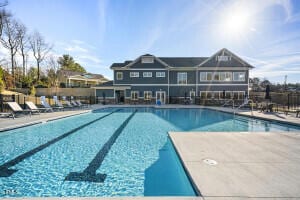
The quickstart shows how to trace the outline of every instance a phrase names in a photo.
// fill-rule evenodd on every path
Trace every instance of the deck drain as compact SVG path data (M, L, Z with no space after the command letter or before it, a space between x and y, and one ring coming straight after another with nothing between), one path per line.
M213 165L217 165L218 164L217 161L210 159L205 159L202 161L206 164L213 166Z

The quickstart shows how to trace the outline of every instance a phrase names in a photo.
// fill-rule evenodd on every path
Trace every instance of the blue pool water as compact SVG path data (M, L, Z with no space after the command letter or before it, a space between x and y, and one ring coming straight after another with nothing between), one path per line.
M192 196L196 195L186 174L167 135L167 131L293 131L300 131L299 127L242 117L206 109L165 109L143 108L134 109L130 108L118 108L95 111L91 113L76 116L46 123L0 133L0 197L46 196L120 196Z

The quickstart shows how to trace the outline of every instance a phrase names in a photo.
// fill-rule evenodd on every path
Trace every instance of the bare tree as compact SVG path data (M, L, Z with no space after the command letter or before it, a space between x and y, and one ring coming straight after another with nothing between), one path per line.
M40 65L44 60L47 55L52 48L53 47L46 43L44 39L39 32L35 31L33 34L30 38L29 43L35 59L36 59L37 67L37 81L41 80L40 79Z
M58 72L60 68L60 66L57 61L57 60L54 56L50 56L48 60L47 61L47 76L51 85L52 86L53 86L57 87L58 85Z
M7 11L5 10L5 6L9 5L8 4L8 2L6 1L2 2L0 2L0 38L2 35L2 33L4 25L4 19L6 18L8 18L12 15Z
M15 56L17 52L19 45L20 35L19 30L19 26L18 22L12 19L6 18L4 18L3 31L3 35L1 38L1 42L3 46L4 47L9 50L11 61L11 71L13 78L14 76L15 60Z
M22 74L24 78L25 76L26 68L25 70L27 59L27 54L29 49L28 46L28 42L27 29L24 24L19 23L21 24L18 26L19 30L19 52L22 58L22 69L23 67Z

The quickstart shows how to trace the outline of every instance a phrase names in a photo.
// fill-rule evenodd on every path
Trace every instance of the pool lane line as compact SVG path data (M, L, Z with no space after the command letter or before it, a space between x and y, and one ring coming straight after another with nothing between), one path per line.
M119 109L107 114L102 116L85 124L82 125L67 132L62 135L59 136L33 149L24 153L13 159L5 163L0 166L0 177L8 177L18 171L17 169L8 169L11 167L21 162L25 159L44 149L57 142L70 135L85 127L90 125L93 123L111 115L112 114L121 110L123 109Z
M65 181L79 181L92 182L96 182L103 183L107 175L99 173L100 174L96 174L97 169L101 167L101 165L105 158L108 153L115 142L129 122L137 112L137 108L120 126L113 134L109 139L102 147L93 159L85 169L81 172L72 172L68 174L65 178Z

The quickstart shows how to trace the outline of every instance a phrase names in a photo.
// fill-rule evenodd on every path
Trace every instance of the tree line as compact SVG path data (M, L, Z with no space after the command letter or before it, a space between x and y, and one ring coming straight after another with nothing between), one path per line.
M6 8L9 2L5 1L6 2L0 2L0 42L3 48L6 49L9 55L9 61L8 61L0 57L0 89L4 88L8 89L12 88L21 87L26 88L34 86L50 87L57 86L58 74L60 70L66 70L82 72L86 72L86 70L79 64L75 62L72 56L68 55L63 55L57 59L50 53L53 48L53 45L47 42L40 32L36 31L30 33L25 25L19 20L15 19L11 13ZM33 58L36 63L27 70L29 56ZM17 57L21 58L21 64L19 63ZM6 66L2 63L7 62Z

